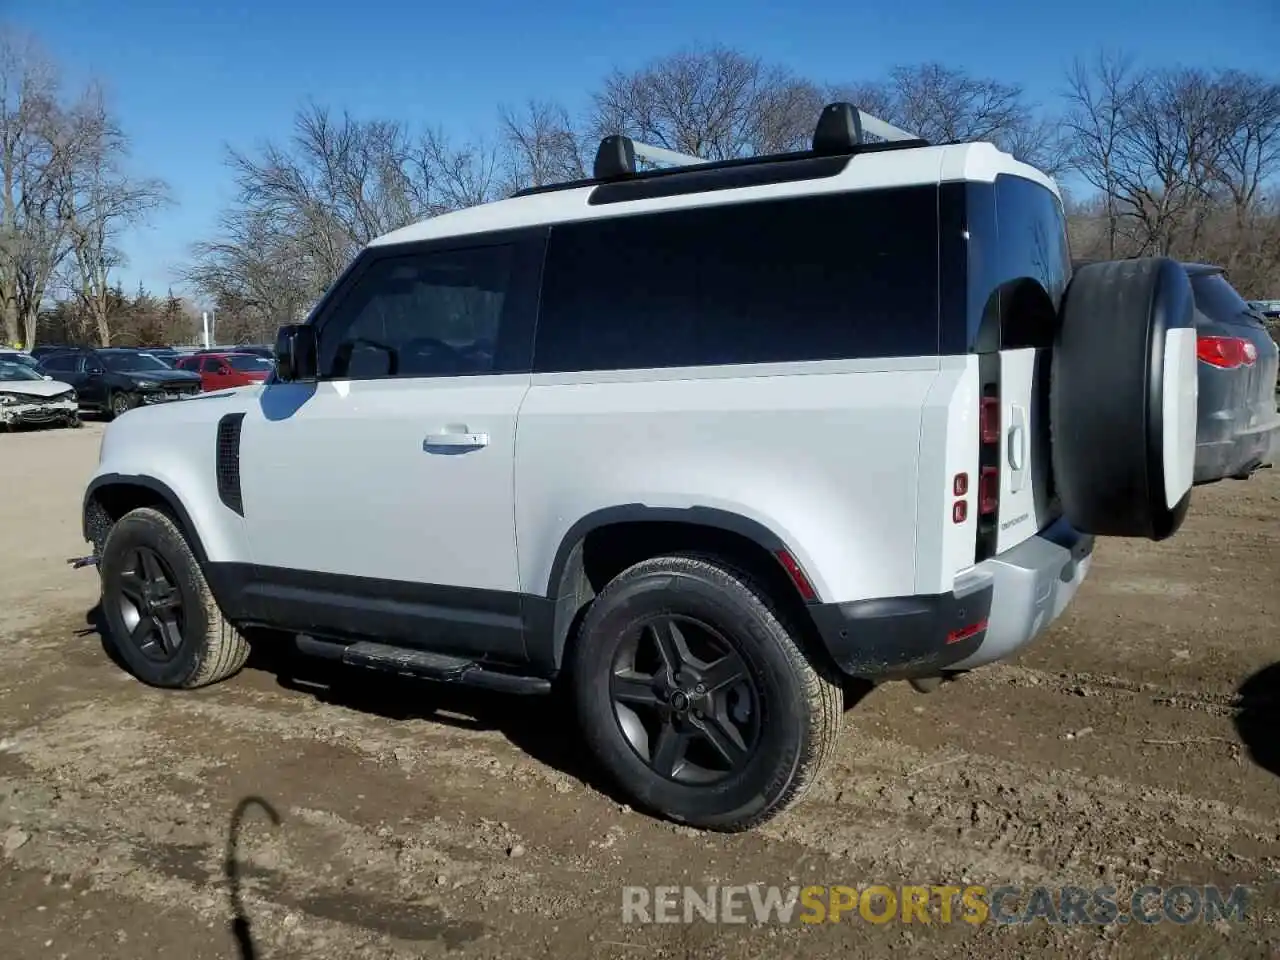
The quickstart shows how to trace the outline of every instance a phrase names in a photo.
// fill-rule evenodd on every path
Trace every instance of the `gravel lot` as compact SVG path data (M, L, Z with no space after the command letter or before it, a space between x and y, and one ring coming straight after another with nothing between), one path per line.
M94 629L97 576L63 562L87 551L79 536L79 498L96 458L101 426L0 436L0 776L0 918L8 958L326 957L706 958L878 956L897 950L924 956L1018 958L1044 950L1086 958L1276 957L1280 823L1276 698L1280 688L1280 470L1197 491L1190 521L1168 544L1104 542L1087 585L1062 622L1016 662L986 669L925 697L900 684L884 686L850 711L838 756L806 804L752 835L701 835L631 813L598 784L561 712L551 703L456 694L423 684L377 682L267 655L225 685L177 695L141 687L110 662ZM1246 883L1257 887L1245 923L1093 927L844 923L836 925L624 924L620 911L623 885L961 883L990 884L1115 884L1123 893L1143 883ZM232 833L238 836L234 884L224 863ZM237 806L254 797L240 827L234 831ZM237 925L232 887L244 906Z

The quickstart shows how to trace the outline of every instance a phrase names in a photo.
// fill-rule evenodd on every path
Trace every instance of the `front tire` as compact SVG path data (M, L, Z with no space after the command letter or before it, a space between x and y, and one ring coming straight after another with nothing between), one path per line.
M111 419L117 418L135 407L138 401L134 395L124 391L113 392L108 401L108 413Z
M250 648L239 632L224 619L184 535L170 517L155 508L139 508L128 513L114 524L103 546L99 566L102 582L102 609L109 646L133 676L155 687L192 689L218 682L240 671L247 659Z
M571 677L583 735L598 761L638 807L680 823L727 832L746 830L769 819L798 802L816 778L838 735L843 704L841 688L821 675L803 653L783 615L750 576L716 560L683 556L648 559L620 573L593 601L573 650Z

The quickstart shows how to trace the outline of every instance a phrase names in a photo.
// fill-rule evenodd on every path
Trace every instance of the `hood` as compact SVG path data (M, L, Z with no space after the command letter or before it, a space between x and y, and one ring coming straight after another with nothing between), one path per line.
M161 383L198 383L200 379L199 375L189 371L173 369L163 370L131 371L119 371L118 374L136 381L149 381Z
M46 397L53 397L71 390L71 385L62 381L52 380L0 380L0 392Z

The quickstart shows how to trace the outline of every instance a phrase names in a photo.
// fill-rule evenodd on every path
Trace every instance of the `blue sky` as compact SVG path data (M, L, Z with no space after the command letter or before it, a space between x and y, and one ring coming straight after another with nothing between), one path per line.
M231 181L223 164L225 143L242 148L287 135L294 110L308 98L362 115L441 125L459 137L491 131L498 104L553 97L574 106L614 66L627 68L693 43L723 43L779 63L822 82L876 78L895 64L937 60L983 75L1023 83L1036 101L1051 103L1071 59L1102 46L1124 48L1144 63L1239 67L1280 76L1280 3L1275 0L1079 0L1070 6L1029 0L907 0L874 4L863 0L812 0L787 6L758 0L663 0L615 4L577 0L544 0L535 4L479 0L455 4L420 0L384 0L371 4L316 0L113 0L3 0L0 17L35 34L61 63L71 84L95 77L105 82L133 143L133 163L139 171L167 179L177 203L127 238L126 290L142 282L163 293L193 242L214 232L218 212L231 197Z

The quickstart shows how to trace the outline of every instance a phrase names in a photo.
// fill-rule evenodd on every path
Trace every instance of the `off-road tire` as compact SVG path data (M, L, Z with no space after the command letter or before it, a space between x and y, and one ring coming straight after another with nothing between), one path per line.
M102 614L105 624L105 639L121 663L140 681L155 687L192 689L216 683L237 673L246 663L250 649L244 637L224 618L186 538L173 519L161 511L150 507L132 510L114 524L103 546L98 566L102 584ZM142 546L156 552L172 572L185 612L181 647L171 661L159 662L146 658L130 640L120 605L120 577L128 569L130 553Z
M843 688L802 652L801 633L761 585L746 572L719 559L682 554L649 559L628 568L609 582L592 603L570 652L569 677L582 734L598 762L637 808L686 825L725 832L743 831L759 825L800 801L832 754L839 733L843 710ZM665 613L696 617L717 628L746 664L760 695L760 744L743 769L724 782L703 786L685 785L657 774L632 747L618 722L610 692L613 657L626 633L645 617Z

